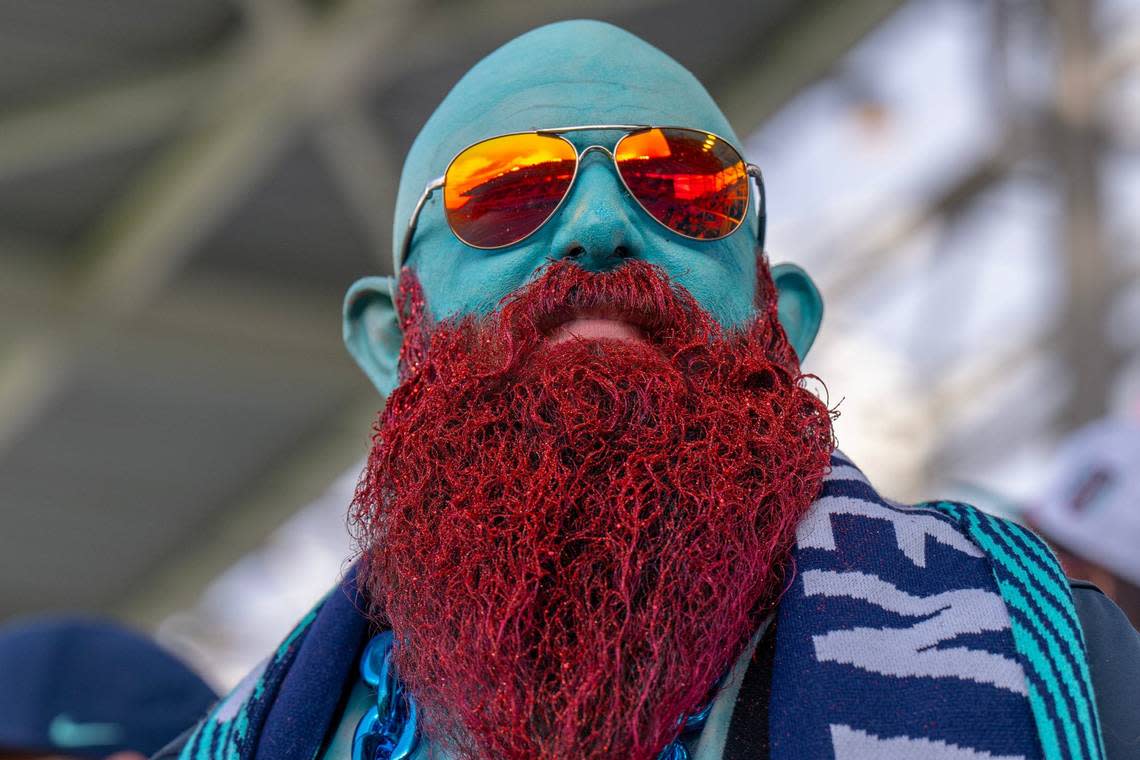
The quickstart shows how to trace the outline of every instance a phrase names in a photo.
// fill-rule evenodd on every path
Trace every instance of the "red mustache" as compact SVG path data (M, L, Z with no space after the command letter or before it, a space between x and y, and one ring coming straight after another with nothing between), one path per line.
M435 351L456 350L466 353L474 347L469 341L478 340L493 350L476 357L484 360L474 371L486 373L507 373L521 364L560 324L577 315L603 316L636 325L653 345L672 353L725 338L723 328L683 290L673 285L661 269L641 261L630 261L618 269L602 273L587 272L568 259L551 263L527 286L504 300L494 318L465 317L445 323L444 333L459 338L458 345L447 347L439 339ZM425 360L433 334L437 331L414 273L408 269L401 275L398 306L405 338L400 357L400 381L408 379ZM756 321L748 329L751 339L761 339L766 357L789 373L798 374L799 362L778 321L776 291L765 265L758 267L757 301L760 308Z

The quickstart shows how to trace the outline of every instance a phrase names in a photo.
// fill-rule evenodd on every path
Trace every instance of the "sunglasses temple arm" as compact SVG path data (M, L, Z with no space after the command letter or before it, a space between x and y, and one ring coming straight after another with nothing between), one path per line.
M762 172L759 166L750 163L745 165L747 174L755 180L758 191L758 213L759 235L763 234L765 224L766 212L766 192ZM760 240L761 247L765 241Z
M417 225L418 219L423 207L433 191L443 186L445 178L441 176L429 182L417 202L412 212L402 243L398 260L397 275L407 260L414 231Z

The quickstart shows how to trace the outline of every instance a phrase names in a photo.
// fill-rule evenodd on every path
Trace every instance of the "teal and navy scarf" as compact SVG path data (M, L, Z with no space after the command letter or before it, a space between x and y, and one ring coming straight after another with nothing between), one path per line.
M780 606L769 715L772 758L923 758L927 760L1103 758L1103 749L1081 628L1064 574L1045 544L1026 530L962 504L939 502L906 507L883 500L853 465L837 453L822 492L797 530L796 579Z
M754 660L750 672L766 666L763 705L748 707L738 699L724 758L989 760L1044 759L1102 760L1104 753L1081 630L1064 574L1046 546L1028 531L962 504L942 502L906 507L882 499L850 462L837 452L820 495L800 525L794 552L795 580L780 602L770 656ZM356 677L357 660L369 633L354 570L297 627L270 658L215 707L184 744L179 760L313 760L339 716L342 698ZM766 726L746 725L745 715L757 715Z

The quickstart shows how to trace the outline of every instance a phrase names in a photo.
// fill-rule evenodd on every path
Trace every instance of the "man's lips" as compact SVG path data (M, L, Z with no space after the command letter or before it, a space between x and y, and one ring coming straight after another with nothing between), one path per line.
M642 329L620 318L581 316L569 320L558 326L550 335L548 339L553 345L573 338L621 340L635 342L646 342L646 336Z

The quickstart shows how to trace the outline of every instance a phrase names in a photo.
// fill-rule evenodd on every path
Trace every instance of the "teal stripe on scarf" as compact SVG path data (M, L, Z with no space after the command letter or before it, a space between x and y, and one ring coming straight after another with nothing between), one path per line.
M1086 667L1082 670L1079 664L1085 662L1083 657L1071 657L1078 665L1076 674L1064 654L1084 653L1084 644L1079 625L1071 626L1065 620L1066 614L1051 604L1043 594L1032 595L1033 587L1030 579L1041 581L1045 573L1040 570L1040 566L1018 551L1023 562L1029 566L1028 570L1007 554L989 538L985 548L991 552L991 558L1002 563L1006 571L1020 582L1020 587L1009 585L1010 590L1016 592L1024 591L1037 606L1043 610L1047 619L1064 640L1065 651L1061 651L1061 643L1051 636L1044 638L1052 658L1052 663L1061 669L1066 690L1080 713L1079 720L1084 729L1084 743L1094 744L1093 723L1096 718L1095 705L1091 704L1092 698L1091 686L1087 689L1081 688L1086 683L1091 684ZM1067 601L1071 614L1068 619L1075 619L1076 613L1067 589L1058 597L1061 605ZM1031 614L1027 600L1025 612L1029 615L1037 631L1042 632L1047 629L1035 613ZM989 524L984 526L1000 537L1003 527L1002 523L986 516ZM983 513L974 511L966 517L974 528L980 530L984 527L977 516ZM1044 585L1046 590L1052 592L1048 584L1041 584L1035 588L1040 589ZM1083 682L1078 673L1084 676Z
M1033 659L1034 667L1039 670L1047 669L1050 674L1056 669L1076 708L1080 714L1077 719L1085 726L1086 742L1092 739L1090 725L1095 712L1081 687L1081 682L1065 654L1083 650L1079 633L1074 632L1063 618L1063 613L1051 604L1043 594L1030 597L1034 588L1030 580L1040 580L1040 573L1028 573L991 540L987 538L980 543L989 552L991 559L1002 563L1009 574L1020 583L1016 584L999 579L999 587L1005 600L1024 614L1044 641L1048 653ZM1071 730L1067 707L1062 714L1067 735ZM1074 740L1069 743L1077 757L1085 756ZM1051 626L1046 626L1034 607L1040 608ZM1054 679L1050 677L1047 681L1060 693L1061 685L1053 686ZM1063 640L1059 641L1051 635L1055 629ZM969 516L969 521L976 523L974 516ZM1036 589L1040 591L1042 586L1037 584Z
M1091 687L1091 675L1085 657L1073 657L1078 673L1070 682L1080 689L1078 703L1087 721L1083 723L1086 734L1086 741L1093 742L1092 725L1096 715L1095 699ZM1047 586L1052 593L1056 586L1055 576L1064 577L1059 565L1045 546L1033 535L1004 521L994 521L1000 536L1007 539L1007 543L1017 549L1018 537L1029 546L1034 546L1039 557L1046 555L1057 572L1053 574L1054 583ZM1083 635L1069 591L1066 579L1059 593L1054 592L1061 609L1061 614L1072 624L1066 629L1057 628L1063 633L1071 636L1069 652L1085 652L1086 648ZM1023 565L1032 565L1040 572L1040 568L1050 566L1034 563L1018 548L1017 553ZM1068 668L1068 660L1062 663ZM1014 534L1016 529L1021 535Z
M1020 526L994 517L967 505L953 502L932 502L925 504L950 516L988 556L1000 592L1008 607L1020 613L1033 630L1027 630L1018 620L1011 621L1015 644L1019 654L1031 667L1048 691L1042 695L1029 683L1030 703L1047 760L1104 760L1105 753L1083 636L1067 581L1055 557L1035 535ZM1052 715L1060 716L1065 742L1060 739ZM1072 715L1070 704L1074 706L1078 714ZM1042 650L1039 641L1044 642L1047 652Z
M999 589L1007 605L1022 612L1033 627L1032 633L1016 621L1010 621L1018 651L1026 656L1034 669L1053 697L1070 753L1079 760L1093 757L1084 751L1070 707L1062 692L1064 685L1072 683L1073 671L1067 667L1068 672L1058 672L1056 664L1063 656L1056 641L1043 634L1044 627L1020 588L1005 581L998 581ZM1045 640L1046 653L1041 648L1033 632ZM1088 723L1087 709L1075 721ZM1052 720L1047 712L1041 716L1051 724Z

